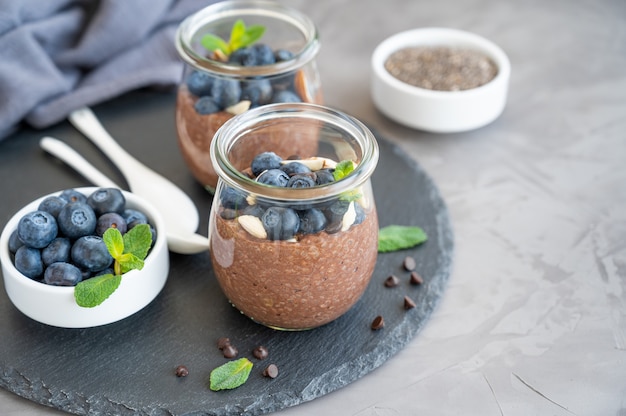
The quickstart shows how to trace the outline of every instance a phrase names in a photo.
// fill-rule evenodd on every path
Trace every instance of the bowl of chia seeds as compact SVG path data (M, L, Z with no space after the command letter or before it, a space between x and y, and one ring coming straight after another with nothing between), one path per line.
M454 133L472 130L489 124L501 114L505 106L511 69L509 59L501 48L489 40L470 32L445 28L421 28L398 33L384 40L374 51L371 64L373 73L371 91L374 104L387 117L408 127L436 133Z

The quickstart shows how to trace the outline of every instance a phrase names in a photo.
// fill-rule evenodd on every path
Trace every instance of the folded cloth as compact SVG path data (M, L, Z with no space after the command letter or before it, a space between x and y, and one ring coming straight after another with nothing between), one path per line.
M25 122L36 128L44 128L62 120L73 110L102 102L134 89L150 86L165 87L175 85L182 75L183 64L175 49L174 38L177 25L186 17L216 0L2 0L0 11L0 141L16 130L20 123Z

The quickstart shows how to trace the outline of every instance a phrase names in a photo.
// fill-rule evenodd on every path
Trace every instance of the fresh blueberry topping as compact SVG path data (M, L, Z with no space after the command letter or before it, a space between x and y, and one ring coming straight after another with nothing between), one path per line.
M92 193L88 198L87 202L92 208L97 216L110 212L123 213L126 203L125 198L120 190L116 188L100 188Z
M290 178L286 173L279 169L270 169L263 172L256 178L257 182L272 186L282 187L286 187L288 183Z
M44 281L46 284L58 286L74 286L82 280L83 276L81 270L75 266L66 262L56 262L47 267L44 274Z
M221 108L226 108L238 103L240 101L241 89L239 81L230 79L215 78L212 85L211 92L211 96L217 105Z
M256 44L251 48L253 48L256 56L256 65L270 65L275 63L275 57L272 49L268 45L264 44Z
M95 231L97 219L93 209L87 203L77 202L69 203L60 211L58 219L58 226L63 235L73 240L88 235L92 235Z
M271 207L266 210L261 219L263 225L269 239L272 240L287 240L293 238L298 231L300 223L299 215L293 209L281 207Z
M332 225L342 221L344 216L347 211L349 207L350 202L343 200L337 200L331 205L325 209L325 214L329 225Z
M40 251L39 249L22 246L16 251L14 261L16 269L26 276L32 279L38 279L43 273L43 264Z
M287 187L292 188L307 188L312 187L316 185L315 180L310 176L306 174L297 174L288 179Z
M229 57L228 62L236 65L247 66L257 66L257 58L256 51L251 47L245 47L235 50Z
M61 237L57 237L46 247L41 250L41 256L44 266L47 267L53 263L60 262L70 262L70 257L71 243L68 238Z
M187 79L187 86L190 92L195 95L199 97L211 94L211 88L213 80L213 77L208 74L204 72L198 71L193 71Z
M256 217L261 218L265 211L263 207L258 204L254 204L247 207L243 210L242 215L251 215Z
M83 194L73 189L66 189L58 196L63 199L67 202L81 202L86 203L87 199L87 197Z
M39 205L37 210L49 212L51 214L56 218L63 207L67 202L67 201L62 198L58 196L49 196L44 199Z
M295 162L290 162L282 165L280 168L282 170L290 176L298 174L303 174L312 172L310 168L304 164L300 162L294 161Z
M299 231L305 234L314 234L323 230L326 226L327 222L326 218L324 214L320 209L313 208L303 211L299 211L300 221L300 226Z
M283 90L275 92L272 98L272 103L297 103L302 102L301 98L294 92L290 90Z
M285 49L277 49L274 54L275 58L275 62L282 62L287 61L293 58L294 56L292 52Z
M365 212L363 208L359 203L355 203L354 206L356 215L354 223L355 225L360 224L365 220L365 216L366 216Z
M203 96L198 99L194 105L196 112L201 115L206 115L215 113L221 110L219 105L215 101L212 97L208 96Z
M15 254L18 248L24 245L22 241L20 240L16 229L10 235L8 244L10 253Z
M263 171L273 169L281 169L281 164L282 158L273 152L264 152L257 155L253 160L251 164L251 167L253 175L256 176L260 175Z
M91 272L105 269L111 265L113 260L103 240L97 236L90 235L79 238L73 245L71 251L71 256L72 262L82 270Z
M241 83L242 88L241 99L251 101L251 106L256 106L266 104L270 102L273 93L270 81L266 79L254 79L256 80L245 81Z
M316 184L319 185L323 185L325 184L334 182L334 177L333 173L331 169L322 169L316 172Z
M132 229L135 225L142 224L148 224L148 219L146 215L140 211L134 209L126 208L122 214L122 216L126 222L127 226L127 230Z
M110 212L102 215L97 219L97 223L95 233L101 237L107 229L112 228L117 228L122 235L127 232L127 224L123 217L119 214L114 212Z
M235 189L229 186L225 186L220 195L220 200L223 207L231 209L238 210L245 208L248 204L246 200L246 195L242 192Z
M42 248L46 246L57 236L58 230L57 222L50 212L42 211L33 211L23 216L20 220L17 227L18 238L27 246L34 248Z

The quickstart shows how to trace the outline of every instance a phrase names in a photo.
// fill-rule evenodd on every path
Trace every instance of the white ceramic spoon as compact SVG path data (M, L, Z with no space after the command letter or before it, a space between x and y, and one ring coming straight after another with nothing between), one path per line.
M142 194L131 188L132 192L143 197L153 203L155 207L162 214L166 227L166 231L168 247L172 252L183 254L193 254L208 250L208 239L189 228L182 229L177 216L171 217L173 211L169 209L171 202L166 197L162 199L156 198L151 199L147 196ZM121 188L91 164L73 149L62 141L49 137L43 137L40 142L40 146L49 153L55 156L73 168L96 186ZM187 222L185 225L190 228L192 222ZM140 188L140 192L145 192L145 188ZM162 208L165 200L168 203ZM197 212L194 205L193 208L197 216ZM184 194L187 200L189 198Z

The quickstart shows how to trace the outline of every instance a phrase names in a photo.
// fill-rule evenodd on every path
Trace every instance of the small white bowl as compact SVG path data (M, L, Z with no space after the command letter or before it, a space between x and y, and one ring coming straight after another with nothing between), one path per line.
M49 195L43 196L27 205L19 211L9 220L0 236L0 259L6 292L12 302L22 313L39 322L57 327L74 328L94 327L115 322L134 314L149 304L160 292L164 286L169 272L169 254L167 248L165 228L163 220L157 210L143 199L131 193L123 191L127 208L137 209L146 214L157 233L157 240L146 258L143 270L133 270L123 275L120 285L114 293L100 305L92 308L85 308L77 305L74 298L74 287L63 287L49 285L35 281L25 276L15 268L9 249L9 237L16 228L21 217L27 213L36 210L42 200ZM74 188L87 196L98 188L94 187ZM59 191L50 195L59 195Z
M441 28L422 28L399 33L388 38L375 49L371 61L373 72L371 91L373 100L377 108L388 117L411 128L438 133L450 133L466 131L481 127L495 120L502 112L505 106L511 69L508 57L499 47L490 41L475 34L455 29ZM392 53L401 49L415 46L443 46L474 50L482 53L492 59L499 71L493 80L479 87L460 91L438 91L421 88L403 82L391 75L385 68L385 62Z

